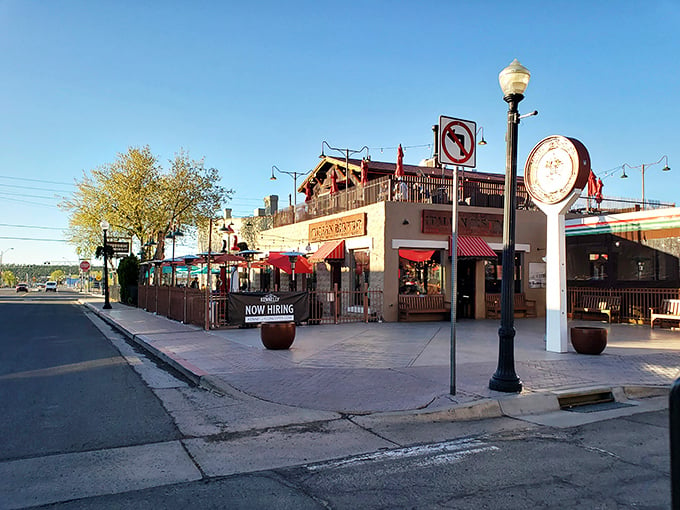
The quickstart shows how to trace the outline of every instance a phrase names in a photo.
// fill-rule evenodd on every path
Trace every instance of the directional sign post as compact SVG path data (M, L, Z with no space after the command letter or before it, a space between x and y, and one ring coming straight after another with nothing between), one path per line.
M472 121L440 116L439 125L439 163L474 168L476 165L476 123Z

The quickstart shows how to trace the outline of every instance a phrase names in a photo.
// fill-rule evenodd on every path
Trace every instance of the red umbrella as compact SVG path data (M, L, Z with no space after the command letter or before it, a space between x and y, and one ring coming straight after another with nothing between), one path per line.
M267 258L267 262L273 266L278 268L291 275L291 268L290 257L281 252L271 252ZM295 271L296 275L304 273L310 274L314 271L311 264L303 255L296 258Z
M587 195L590 196L595 196L596 194L597 188L597 184L595 175L592 170L591 170L589 174L587 186Z
M306 184L304 192L305 192L305 202L309 202L312 198L313 192L311 182L308 181Z
M361 184L365 186L368 182L368 160L364 159L362 159L361 166Z
M602 180L598 178L596 186L595 195L595 199L598 204L602 203L603 197L602 192L603 184Z
M331 194L335 194L339 192L336 173L334 169L332 170L331 179L331 187L330 192Z
M398 150L397 165L396 163L395 177L399 178L400 177L404 177L405 173L404 174L403 163L403 157L404 155L402 147L400 143Z

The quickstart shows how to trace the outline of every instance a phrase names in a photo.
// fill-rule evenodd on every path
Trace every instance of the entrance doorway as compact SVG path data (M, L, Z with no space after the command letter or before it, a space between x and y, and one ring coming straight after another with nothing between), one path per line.
M476 259L458 259L457 292L457 308L456 312L457 318L475 318L475 275Z

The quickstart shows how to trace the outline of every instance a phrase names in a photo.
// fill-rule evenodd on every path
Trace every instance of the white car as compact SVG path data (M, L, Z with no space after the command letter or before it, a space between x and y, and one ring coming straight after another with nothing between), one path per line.
M53 281L47 281L45 285L45 292L51 292L49 291L56 292L57 292L57 282Z

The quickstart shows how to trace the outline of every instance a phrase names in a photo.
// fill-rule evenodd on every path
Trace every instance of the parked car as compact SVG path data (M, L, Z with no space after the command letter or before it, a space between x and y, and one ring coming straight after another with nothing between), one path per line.
M44 284L46 283L38 283L37 285L38 291L44 290L46 285Z
M56 292L57 292L57 282L53 281L47 281L45 285L45 292L51 292L49 291Z
M18 283L16 286L16 292L27 292L29 291L28 286L26 283Z

